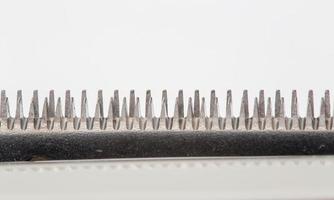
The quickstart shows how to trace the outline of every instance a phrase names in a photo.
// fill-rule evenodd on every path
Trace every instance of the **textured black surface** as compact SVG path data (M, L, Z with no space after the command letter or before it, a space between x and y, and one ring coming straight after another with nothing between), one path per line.
M160 157L215 156L255 156L278 155L323 155L334 154L334 132L270 132L239 132L234 131L228 132L151 132L133 132L132 131L119 133L113 132L89 133L24 133L4 133L0 134L0 161L15 161L38 160L94 159L105 158L123 158L146 157Z

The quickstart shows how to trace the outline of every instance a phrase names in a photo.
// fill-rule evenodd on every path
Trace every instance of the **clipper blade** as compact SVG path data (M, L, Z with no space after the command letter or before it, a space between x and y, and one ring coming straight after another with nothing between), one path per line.
M275 101L273 105L270 97L265 100L263 89L259 92L259 96L254 98L254 105L251 113L248 104L248 94L247 90L243 91L239 115L235 115L232 111L232 91L227 91L225 102L225 116L220 116L219 99L216 95L216 92L212 89L209 101L199 95L199 91L196 90L193 97L184 98L182 89L179 91L175 101L174 113L168 114L168 105L167 91L163 90L160 104L161 108L160 112L157 116L153 111L153 98L149 89L146 93L146 97L144 103L145 111L144 115L141 115L140 98L136 96L134 91L130 91L129 100L126 97L120 98L118 90L115 90L107 105L104 105L102 90L98 91L94 116L89 116L88 107L88 101L86 91L82 91L81 101L80 116L75 111L75 103L70 91L68 90L65 94L64 110L63 107L63 102L61 98L56 99L53 91L49 91L49 96L44 98L41 115L40 116L38 91L34 91L30 105L28 116L24 116L23 109L22 92L18 90L15 116L11 117L8 99L5 91L1 91L0 120L0 131L6 132L53 131L124 131L132 130L137 131L148 131L152 130L157 131L198 131L196 130L204 131L208 130L213 131L249 130L250 131L301 131L310 130L315 131L332 130L333 118L331 114L331 105L329 91L325 91L324 95L321 99L320 116L314 117L314 108L313 91L309 90L306 116L301 117L298 112L298 106L297 93L294 89L292 93L291 106L291 116L286 116L284 99L280 94L280 90L276 90ZM206 102L209 102L209 112L206 112ZM104 106L108 106L108 113L104 113Z
M140 98L135 95L135 91L130 91L129 97L120 97L119 92L115 89L113 96L108 98L109 102L105 103L102 90L98 91L94 115L89 114L87 92L82 90L80 116L75 111L75 101L70 91L66 91L64 101L60 97L56 98L54 91L50 91L48 96L43 99L41 114L39 100L38 91L33 92L28 115L24 115L23 108L22 91L17 91L16 110L14 117L10 114L9 101L5 91L1 91L0 116L0 161L57 160L88 159L118 158L161 157L236 156L270 156L297 155L323 155L334 154L334 137L333 120L329 90L321 97L320 115L315 117L313 91L309 90L307 105L306 116L300 116L298 109L297 91L292 91L291 107L291 116L286 116L285 109L285 100L277 89L273 104L270 97L265 100L265 95L262 89L254 100L254 104L250 110L247 89L243 92L241 101L240 112L236 115L232 109L232 93L229 89L225 99L218 97L213 89L208 101L196 90L193 97L185 98L181 89L177 94L173 113L168 112L170 106L166 89L162 93L159 114L154 113L153 99L151 91L147 91L143 102L145 114L141 115ZM221 115L219 101L224 103L225 115ZM206 101L208 105L208 113L206 109Z

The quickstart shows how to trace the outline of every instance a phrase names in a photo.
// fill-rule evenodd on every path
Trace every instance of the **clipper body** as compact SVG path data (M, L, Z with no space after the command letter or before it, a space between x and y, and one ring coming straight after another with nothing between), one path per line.
M259 97L255 97L252 115L249 111L247 90L243 92L240 111L237 117L232 113L232 93L228 90L226 99L225 116L221 117L215 91L211 92L209 112L206 112L205 98L200 98L199 92L195 91L194 97L189 97L187 106L184 105L183 93L181 89L177 97L173 115L169 116L168 112L167 91L162 91L161 111L158 117L153 112L153 102L150 91L146 93L144 117L141 115L139 98L131 90L129 101L124 97L121 104L117 90L110 99L107 115L104 115L102 90L98 92L98 97L94 117L89 116L88 112L86 91L82 92L80 117L75 114L74 100L68 90L65 95L64 114L61 98L55 99L54 91L50 91L49 97L44 99L42 113L39 117L39 100L37 91L34 91L29 113L26 118L23 113L22 93L18 90L17 99L17 105L15 117L10 117L8 101L4 90L1 94L0 161L57 160L120 158L175 157L245 156L274 156L297 155L329 155L334 154L334 140L333 119L331 115L329 91L326 91L324 96L321 100L320 117L314 117L313 92L309 91L306 117L299 116L296 90L292 92L291 109L291 117L285 116L284 99L280 96L280 91L276 91L274 111L272 111L271 98L264 100L264 92L260 90Z

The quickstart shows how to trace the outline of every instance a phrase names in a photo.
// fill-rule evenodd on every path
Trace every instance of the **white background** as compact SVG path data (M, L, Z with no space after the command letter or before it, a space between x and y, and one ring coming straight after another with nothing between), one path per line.
M334 60L334 50L333 1L259 1L221 1L203 0L117 1L86 0L42 1L33 1L2 1L0 3L0 87L7 90L11 101L10 105L15 105L15 94L17 89L24 89L24 104L28 105L33 89L39 89L42 96L46 94L48 89L55 89L62 97L65 89L71 89L78 102L80 89L87 89L91 97L90 104L95 104L96 89L103 88L106 96L110 95L113 89L120 89L123 94L127 96L130 89L136 89L138 95L144 96L145 89L151 89L159 101L161 89L169 89L169 94L174 97L178 88L184 88L186 95L192 95L194 89L200 89L207 97L210 89L216 89L222 100L227 89L233 89L235 96L240 97L242 89L249 89L251 97L256 96L259 89L265 89L267 94L272 96L278 88L288 97L286 101L289 105L291 89L298 89L302 103L300 111L304 112L307 89L315 89L317 105L324 89L333 88L332 84ZM236 110L238 110L240 99L234 97Z

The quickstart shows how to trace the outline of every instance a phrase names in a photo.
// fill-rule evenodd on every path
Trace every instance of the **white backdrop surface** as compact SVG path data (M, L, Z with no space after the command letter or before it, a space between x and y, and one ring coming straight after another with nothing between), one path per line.
M209 94L208 90L215 89L225 96L226 89L231 89L240 96L242 89L249 89L251 96L256 95L259 89L265 89L269 95L273 95L275 89L282 89L283 94L289 96L292 89L298 89L301 100L306 99L307 89L314 89L319 96L326 89L332 89L331 80L333 76L334 48L333 1L298 0L288 1L267 1L263 0L245 1L182 0L178 1L167 0L153 1L146 0L136 1L117 1L85 0L51 1L35 0L29 1L16 0L12 1L0 1L0 87L8 90L8 94L14 96L17 89L22 89L30 95L32 89L38 89L45 92L49 89L54 89L62 95L65 89L72 89L74 95L79 95L81 89L87 89L90 95L95 98L97 89L104 89L106 94L116 88L127 94L129 89L135 89L140 94L144 94L144 89L152 89L154 95L160 95L160 89L169 89L170 94L176 95L176 90L181 88L191 96L194 89L200 89L204 95Z

